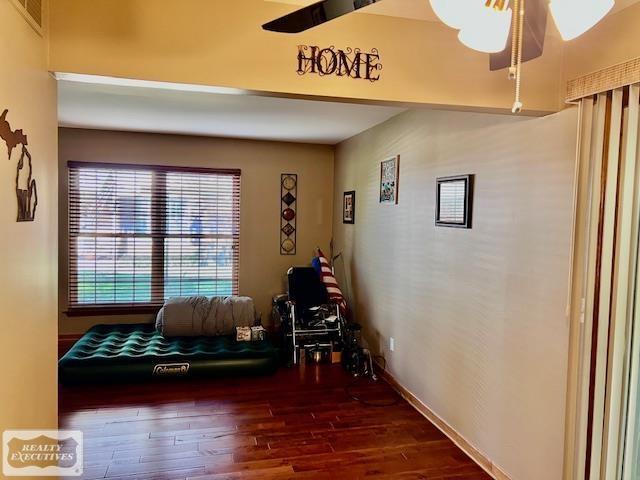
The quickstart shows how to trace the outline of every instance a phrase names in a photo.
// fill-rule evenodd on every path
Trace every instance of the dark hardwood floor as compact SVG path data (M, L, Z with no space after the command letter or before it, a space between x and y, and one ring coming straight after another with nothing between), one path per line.
M84 478L137 479L258 479L262 480L309 479L349 480L363 478L484 480L491 478L428 421L403 400L391 407L370 407L350 399L343 387L353 380L337 365L304 368L282 369L273 377L188 381L129 385L60 387L60 428L79 429L84 432ZM377 402L387 402L396 396L387 383L365 381L352 388L355 394Z

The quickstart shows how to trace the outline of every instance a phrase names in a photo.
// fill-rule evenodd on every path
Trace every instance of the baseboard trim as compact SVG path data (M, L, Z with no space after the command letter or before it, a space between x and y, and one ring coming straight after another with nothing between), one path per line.
M476 448L452 427L434 412L410 391L396 380L392 374L377 365L381 378L386 382L415 409L432 423L440 430L495 480L513 480L501 468L496 465L484 454Z

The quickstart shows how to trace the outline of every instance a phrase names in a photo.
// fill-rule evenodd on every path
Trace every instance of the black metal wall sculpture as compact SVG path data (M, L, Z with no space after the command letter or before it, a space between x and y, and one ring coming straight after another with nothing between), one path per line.
M297 211L297 174L285 173L281 175L281 202L280 255L296 255Z
M18 162L16 177L16 193L18 205L18 212L17 221L34 221L38 201L36 180L32 178L32 158L27 148L23 145L21 157ZM27 172L23 172L25 156L28 158ZM27 188L20 188L22 184Z
M27 148L28 143L27 136L22 129L12 130L10 124L6 119L8 112L6 108L0 116L0 137L5 143L7 148L8 158L10 161L14 149L21 144L21 155L18 161L16 172L16 194L18 210L17 217L18 222L34 221L38 201L36 181L33 177L32 158L30 153ZM27 161L25 166L25 157Z
M374 83L380 79L379 71L383 68L380 62L380 53L375 47L369 52L363 52L357 48L337 49L333 46L322 48L317 46L299 45L297 59L297 74L302 75L311 73L321 76L332 75L357 79L364 79Z

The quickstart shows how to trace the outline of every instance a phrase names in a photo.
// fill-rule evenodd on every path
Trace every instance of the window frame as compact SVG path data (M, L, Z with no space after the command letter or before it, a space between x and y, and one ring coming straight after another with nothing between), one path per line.
M240 169L175 166L77 161L67 161L67 220L66 224L67 244L67 309L65 313L70 316L113 315L155 313L164 305L165 273L165 240L172 237L164 230L167 220L167 211L162 207L166 199L166 173L178 173L227 175L238 178L234 181L233 198L237 200L237 207L234 207L232 215L237 216L232 235L236 252L232 269L232 294L236 295L239 291L240 237L240 215L241 173ZM77 252L73 250L72 243L78 234L71 234L72 217L71 200L72 196L70 179L74 168L77 172L80 168L122 170L139 170L152 172L151 201L151 211L165 211L164 215L150 215L152 248L151 273L151 302L98 304L79 304L77 300L78 290L78 262L73 260ZM159 281L162 287L157 287ZM77 298L71 298L75 294Z

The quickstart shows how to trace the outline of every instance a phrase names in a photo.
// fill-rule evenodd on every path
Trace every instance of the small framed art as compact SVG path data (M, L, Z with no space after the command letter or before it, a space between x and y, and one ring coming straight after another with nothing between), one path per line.
M355 224L355 205L356 191L348 191L343 193L343 224Z
M474 175L460 175L458 176L442 177L436 179L436 215L435 222L437 226L464 228L471 228L473 185Z
M380 197L379 202L385 204L398 204L398 190L399 168L400 156L398 155L381 162L380 171Z

